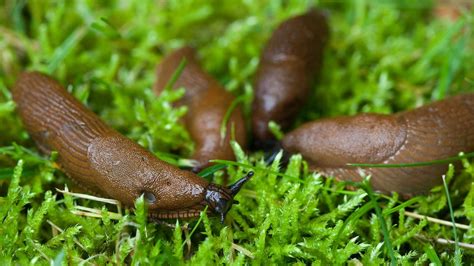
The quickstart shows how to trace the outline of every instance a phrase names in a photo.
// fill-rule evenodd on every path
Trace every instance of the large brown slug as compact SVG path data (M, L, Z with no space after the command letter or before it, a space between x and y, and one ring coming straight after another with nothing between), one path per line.
M324 47L328 40L329 30L325 15L321 11L313 10L305 14L291 18L283 22L274 32L264 49L256 76L255 83L255 94L252 109L252 128L256 146L260 148L269 148L274 142L274 138L268 127L269 121L276 121L284 130L290 125L292 119L309 96L311 84L321 67Z
M233 198L252 173L227 188L209 182L188 171L181 170L158 159L140 146L106 125L91 111L87 109L54 80L42 74L33 72L21 74L13 90L13 96L24 125L41 151L47 154L54 150L58 152L57 161L63 171L78 184L86 189L118 200L127 206L133 207L136 199L143 194L148 204L149 216L156 219L169 218L186 218L198 216L207 204L210 211L219 214L222 220L234 202Z
M201 68L195 58L194 51L191 47L184 47L173 52L165 57L159 65L157 69L157 79L153 90L159 95L163 90L183 59L186 59L186 64L179 77L174 84L172 88L180 88L184 87L186 90L184 97L177 103L178 107L184 105L188 107L188 111L184 118L184 122L191 136L195 143L195 151L191 158L198 162L193 171L198 171L210 165L209 160L215 159L234 160L234 154L230 144L232 128L234 126L235 137L236 141L245 148L246 144L246 134L244 118L240 107L236 107L233 111L227 123L226 137L222 139L220 129L227 111L235 99L233 95L220 86L216 80L215 80Z
M346 165L350 163L391 164L409 163L430 161L455 156L460 152L474 152L474 94L465 94L453 97L411 110L392 115L370 114L323 119L304 124L286 135L282 141L283 148L292 153L301 153L308 161L312 169L337 178L341 180L348 180L357 181L361 180L360 169ZM371 175L371 183L375 189L384 192L397 192L407 197L427 192L435 185L442 183L441 176L447 172L447 164L437 164L428 166L416 167L388 168L362 168L366 175Z

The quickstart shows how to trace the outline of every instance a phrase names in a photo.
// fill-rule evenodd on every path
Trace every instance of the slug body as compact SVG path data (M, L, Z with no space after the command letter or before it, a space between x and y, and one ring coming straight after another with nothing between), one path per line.
M187 60L183 70L173 86L173 88L185 88L185 96L177 103L178 107L183 105L188 107L188 111L184 118L184 122L191 136L195 143L195 151L191 158L198 162L197 166L192 171L198 171L210 165L209 160L215 159L234 160L234 154L230 145L231 133L234 129L235 135L235 140L241 145L245 147L246 143L246 135L245 124L242 112L239 106L234 109L227 123L226 135L222 139L221 132L221 126L224 121L225 116L235 98L232 94L228 92L223 88L208 74L202 70L195 58L193 48L185 47L177 50L165 57L157 69L157 80L154 86L154 90L158 95L164 90L172 75L176 72L177 68L183 59Z
M289 126L293 118L310 94L310 87L322 64L323 50L328 40L329 30L325 15L315 9L303 15L297 16L283 22L274 32L264 49L256 75L255 86L255 93L253 105L252 125L256 146L266 148L274 144L274 138L268 127L269 121L276 121L284 130Z
M57 162L61 168L73 181L87 190L119 200L126 206L133 207L136 199L143 194L148 206L150 218L185 218L198 216L206 205L210 206L209 210L219 213L222 219L232 205L233 197L248 178L244 178L237 187L222 187L212 184L190 172L181 170L158 159L140 146L106 125L91 111L87 109L54 80L42 74L33 72L22 74L13 88L13 95L19 113L26 128L42 152L47 154L54 150L58 152Z
M348 117L329 118L307 123L287 134L282 141L283 148L292 153L301 153L308 161L312 169L342 180L361 181L360 169L366 174L371 176L371 182L374 189L387 193L394 191L406 196L410 196L427 192L434 186L442 183L442 175L447 172L448 164L440 164L418 167L386 168L367 168L359 169L346 165L350 163L393 164L423 162L442 159L455 156L460 152L474 152L474 93L456 96L411 110L392 115L370 114L364 114Z

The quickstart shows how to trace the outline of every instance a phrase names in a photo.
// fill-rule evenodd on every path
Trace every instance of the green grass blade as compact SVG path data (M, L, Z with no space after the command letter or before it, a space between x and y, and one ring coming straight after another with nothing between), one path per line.
M409 163L393 164L379 164L357 163L348 163L347 166L358 167L384 168L393 168L410 167L414 167L429 166L439 164L446 164L458 161L463 159L470 158L474 157L474 152L469 152L471 153L461 154L459 155L454 157L450 157L445 159L435 160L424 162Z
M386 222L380 207L377 201L377 197L374 193L370 184L370 179L365 179L361 184L361 188L363 188L367 193L375 209L377 217L379 221L384 238L384 244L391 259L391 265L393 266L397 265L397 260L395 256L392 244Z
M415 197L406 201L401 204L397 205L397 206L390 209L387 209L383 211L383 215L387 216L399 211L400 210L407 207L412 205L417 202L421 201L421 197Z
M222 121L220 128L220 133L221 141L224 141L226 137L227 131L227 125L232 114L236 107L246 99L245 94L234 99L229 107L226 111L225 115Z
M184 57L180 62L178 66L174 72L171 77L166 84L164 90L168 90L172 89L173 85L175 84L177 80L181 75L187 63L187 61Z
M443 184L445 191L447 199L453 229L453 234L455 241L455 245L454 264L457 265L462 265L462 255L461 250L459 246L459 240L458 238L456 224L454 218L454 214L449 191L448 186L446 182L446 176L443 175L442 180L443 178ZM448 173L451 172L452 174L452 171L448 171ZM452 166L451 164L450 167Z
M213 175L215 172L226 168L227 166L226 164L220 163L221 164L216 164L206 168L199 172L198 174L200 177L207 178Z
M443 265L436 252L433 247L429 244L426 244L423 249L432 263L433 263L437 266L441 266Z
M188 237L190 239L197 229L201 222L202 222L203 218L204 215L202 213L207 213L208 207L207 205L202 212L200 216L198 220L191 231ZM185 244L186 244L186 241L183 241L181 248L182 249L183 249Z
M466 36L462 36L453 46L449 54L446 58L445 66L442 71L441 76L438 82L438 86L434 90L432 94L432 99L439 100L445 98L449 88L450 88L454 77L458 72L460 68L461 58L463 55L463 53L467 39Z
M51 74L55 72L59 66L63 61L80 42L87 32L86 28L82 27L72 33L60 46L56 48L49 63L47 67L47 73Z
M350 222L356 221L361 217L367 213L372 209L374 208L374 205L372 201L370 201L365 204L354 212L351 213L345 220L343 224L339 230L333 242L337 244L342 233L347 226Z

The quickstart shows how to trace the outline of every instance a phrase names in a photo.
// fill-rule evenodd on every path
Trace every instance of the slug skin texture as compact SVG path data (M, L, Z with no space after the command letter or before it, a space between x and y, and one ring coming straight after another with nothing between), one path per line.
M256 148L270 148L275 142L274 137L267 126L270 121L276 121L284 130L290 126L295 116L306 101L310 94L311 85L321 68L323 60L323 52L329 37L329 29L326 17L323 13L317 10L313 10L305 14L291 18L285 21L274 31L263 52L257 72L254 86L255 94L252 109L252 128Z
M184 47L173 52L166 56L159 65L157 69L157 79L154 86L154 90L158 96L165 88L168 82L177 69L183 59L187 60L183 70L173 86L174 89L181 88L185 88L186 92L183 98L177 102L177 106L187 106L188 110L183 120L188 131L195 144L195 151L191 158L198 162L197 166L192 170L197 172L212 164L208 161L213 159L234 160L235 156L230 144L231 136L231 132L235 132L235 139L242 147L246 147L246 135L245 124L242 112L239 105L233 111L227 123L227 128L225 138L221 138L221 127L225 116L235 98L232 94L228 92L223 88L207 73L202 69L196 60L194 50L189 47Z
M434 186L442 183L442 175L446 173L448 164L440 164L418 167L384 168L359 168L346 165L350 163L393 164L424 162L456 156L460 152L474 152L474 94L465 94L456 96L411 110L391 115L369 114L322 119L304 124L286 135L282 141L283 149L291 153L300 153L308 162L313 170L318 171L328 176L333 176L340 180L361 181L361 170L367 175L371 175L371 183L374 189L385 193L396 192L406 197L418 194L426 193Z
M228 188L213 184L188 171L181 170L159 159L143 148L108 126L96 115L80 103L57 82L48 76L35 72L21 74L13 89L13 98L17 105L17 110L25 127L42 152L48 154L53 150L58 152L57 162L62 170L77 184L89 191L118 200L128 207L133 207L136 199L143 194L148 206L150 218L188 218L198 216L207 204L210 213L217 213L223 218L232 205L233 197L249 177L240 180L239 186L233 185Z

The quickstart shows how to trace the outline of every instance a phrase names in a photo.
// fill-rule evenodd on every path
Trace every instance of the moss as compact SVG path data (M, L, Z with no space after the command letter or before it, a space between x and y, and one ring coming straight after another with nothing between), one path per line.
M263 163L262 152L246 154L233 142L238 162L224 162L202 174L219 183L224 170L235 180L251 168L257 173L236 198L240 203L231 209L224 226L216 219L204 215L198 220L157 224L146 222L143 200L137 201L136 211L124 210L114 203L81 198L74 194L56 192L56 187L63 188L68 181L55 167L53 160L40 155L16 115L9 90L22 70L40 70L53 75L79 99L112 126L158 155L177 165L184 165L194 146L183 126L177 123L187 109L172 107L171 103L182 96L183 91L167 92L156 98L151 92L155 66L166 53L184 44L196 46L204 67L241 100L248 117L252 96L252 81L262 46L278 23L315 5L324 7L330 12L331 38L320 80L314 87L313 97L294 124L314 118L371 111L389 113L409 108L464 91L473 91L473 66L472 13L466 12L458 22L442 21L432 16L432 1L332 1L219 1L215 0L125 1L72 1L6 0L0 9L0 122L3 126L0 136L0 234L0 264L90 264L210 264L342 264L347 263L382 264L396 261L401 264L434 264L471 263L474 253L471 249L437 243L439 238L454 240L453 228L440 224L412 218L407 212L416 212L441 219L470 225L469 230L455 229L459 242L473 242L474 205L473 166L470 159L462 158L462 167L448 180L449 196L453 211L451 216L447 195L442 187L435 188L431 194L403 202L397 195L382 196L361 190L348 191L344 184L308 171L307 166L300 156L292 156L287 168L280 168L278 158L270 167ZM279 133L278 125L272 127Z

